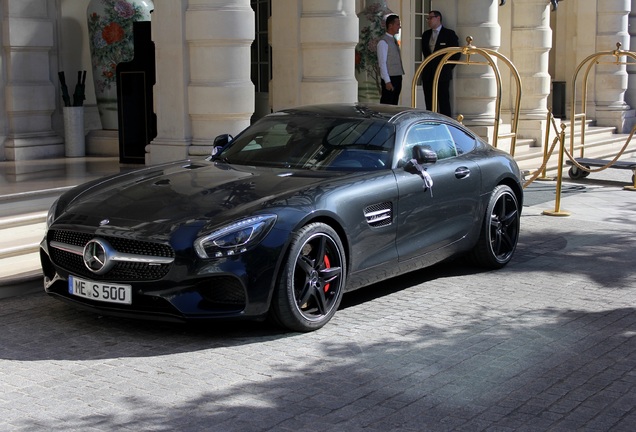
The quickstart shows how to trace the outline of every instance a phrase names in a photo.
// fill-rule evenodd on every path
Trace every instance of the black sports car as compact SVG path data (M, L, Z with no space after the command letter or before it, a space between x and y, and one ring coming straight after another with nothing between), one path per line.
M308 331L320 328L333 317L345 292L427 266L461 254L488 268L500 268L509 262L517 245L523 196L522 176L515 161L506 153L493 148L455 120L427 111L387 105L344 104L310 106L286 110L266 116L232 139L228 134L217 138L211 158L153 166L83 184L62 195L49 212L46 235L40 246L46 293L104 314L143 318L183 320L218 318L273 318L289 330Z

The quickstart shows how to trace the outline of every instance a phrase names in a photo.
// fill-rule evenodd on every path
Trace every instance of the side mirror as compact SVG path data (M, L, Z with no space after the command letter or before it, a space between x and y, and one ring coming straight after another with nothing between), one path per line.
M432 164L437 162L437 153L431 149L420 145L417 145L412 148L413 153L413 157L418 163L423 164Z
M218 136L214 139L212 153L211 155L214 156L220 152L223 148L233 140L232 136L228 134L223 134Z
M433 164L437 162L437 156L436 152L424 146L417 145L412 148L412 159L408 161L404 167L405 171L414 174L419 174L424 169L421 165L428 165Z

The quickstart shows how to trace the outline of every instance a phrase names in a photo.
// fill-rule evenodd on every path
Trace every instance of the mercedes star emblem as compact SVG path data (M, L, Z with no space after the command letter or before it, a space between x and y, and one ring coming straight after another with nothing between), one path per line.
M85 266L92 272L98 274L105 274L112 266L114 264L110 259L113 253L113 249L105 240L95 238L89 241L85 246L83 252L83 258Z

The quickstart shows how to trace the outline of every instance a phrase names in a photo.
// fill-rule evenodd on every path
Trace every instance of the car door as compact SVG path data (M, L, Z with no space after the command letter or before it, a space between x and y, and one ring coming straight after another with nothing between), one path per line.
M396 176L398 188L398 215L397 249L400 261L416 258L431 252L440 250L466 237L478 216L481 176L478 164L472 160L472 154L456 146L453 136L458 132L465 136L467 134L451 125L430 121L413 124L405 133L402 148L401 167L396 168ZM433 182L432 188L425 188L423 179L420 175L405 171L403 166L411 157L414 145L419 145L433 150L437 153L438 161L425 167Z

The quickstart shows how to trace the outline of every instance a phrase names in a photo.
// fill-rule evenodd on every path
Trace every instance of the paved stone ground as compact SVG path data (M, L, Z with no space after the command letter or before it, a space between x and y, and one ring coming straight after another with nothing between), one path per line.
M455 262L416 272L345 296L342 308L325 328L310 334L283 333L265 324L239 323L189 327L105 318L78 311L40 293L0 299L0 431L208 430L213 431L575 431L634 431L636 426L636 302L634 217L636 194L610 187L595 189L569 187L562 206L574 213L568 218L542 216L541 210L551 209L553 191L543 186L528 193L530 207L524 209L521 240L513 262L501 271L485 272ZM614 210L603 210L610 200Z

